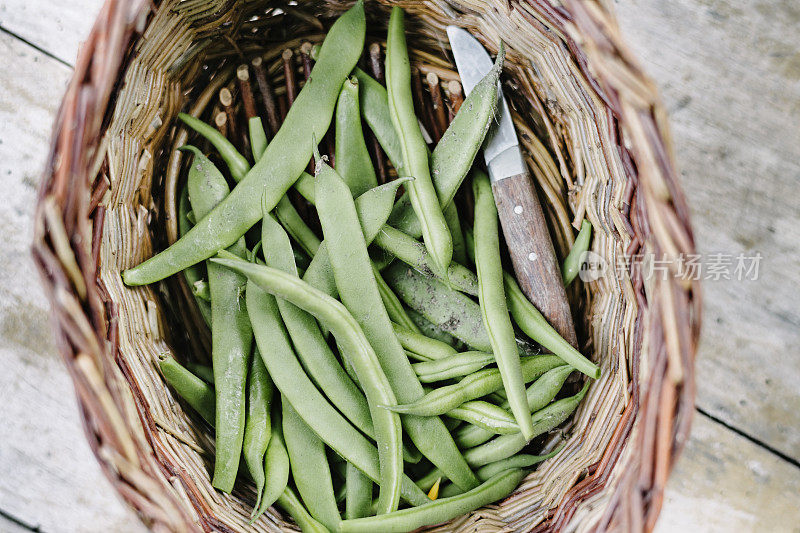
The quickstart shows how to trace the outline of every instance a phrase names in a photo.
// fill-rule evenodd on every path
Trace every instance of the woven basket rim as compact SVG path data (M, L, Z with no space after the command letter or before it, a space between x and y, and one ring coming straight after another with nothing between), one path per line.
M130 59L130 51L161 2L107 0L77 60L75 70L56 119L48 161L40 187L35 218L33 253L52 307L57 347L74 382L87 438L106 475L127 502L135 508L157 529L192 530L197 524L176 502L152 502L145 473L138 471L136 444L127 434L119 393L113 383L113 371L128 372L116 354L118 333L114 307L98 278L99 244L105 213L95 179L103 165L103 133L120 89L119 79ZM693 253L694 243L687 203L677 177L665 111L655 86L625 44L613 14L604 0L568 0L556 8L546 0L511 0L508 11L552 29L560 38L606 109L629 182L623 201L623 217L632 235L642 235L654 253ZM665 483L676 459L688 439L695 393L693 364L700 330L701 296L698 283L669 278L653 294L645 296L642 278L635 287L641 314L645 308L652 323L637 322L634 352L648 348L658 351L659 366L648 378L652 385L644 396L632 386L632 400L623 412L607 452L535 530L557 530L570 522L580 502L588 500L604 485L615 463L627 448L622 445L636 423L645 424L641 445L648 460L622 477L598 529L652 530L662 503ZM653 331L659 346L641 347L643 328ZM634 359L632 373L639 371Z

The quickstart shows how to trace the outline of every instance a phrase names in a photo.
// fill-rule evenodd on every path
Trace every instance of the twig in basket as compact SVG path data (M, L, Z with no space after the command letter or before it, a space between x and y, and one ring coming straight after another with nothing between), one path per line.
M416 109L417 114L427 132L431 137L435 137L435 131L434 127L435 121L433 114L432 107L426 104L425 93L422 84L419 69L414 66L411 67L412 89L415 103L418 107Z
M368 144L371 150L376 169L377 178L381 185L387 181L387 172L384 153L376 137L371 131L367 131ZM374 78L381 83L384 83L384 77L383 63L381 55L381 47L379 43L375 42L370 45L369 50L369 68Z
M252 69L261 94L264 107L267 117L267 125L273 137L278 130L280 125L278 110L272 88L269 82L262 57L255 57L251 62Z
M253 95L250 79L250 75L248 67L246 64L242 64L237 68L236 75L242 100L242 102L246 117L248 120L257 116L258 116Z
M222 135L227 136L228 130L228 119L226 113L223 111L218 111L214 117L214 121L215 127L219 130Z
M459 81L455 80L451 80L448 84L449 99L450 105L449 107L450 115L451 122L458 112L464 100L463 90Z
M310 78L313 65L313 60L311 57L311 53L313 46L310 42L306 41L301 44L300 53L302 61L303 71L304 77L306 81Z
M281 59L282 57L286 89L286 95L289 107L293 104L297 94L297 88L294 63L292 50L287 48L282 53Z
M432 110L434 118L434 124L436 129L434 141L438 142L446 129L448 124L448 118L446 112L438 75L433 72L429 72L426 76L426 80L428 84L431 97L432 106Z

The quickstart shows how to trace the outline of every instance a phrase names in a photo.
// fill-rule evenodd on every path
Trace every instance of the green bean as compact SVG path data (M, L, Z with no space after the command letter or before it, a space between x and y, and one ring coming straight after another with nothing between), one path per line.
M383 388L379 365L372 366L376 359L359 326L342 304L291 275L277 269L250 263L227 256L211 259L215 262L237 271L250 279L246 293L250 317L255 325L254 330L260 349L269 349L269 357L264 357L265 364L276 386L292 405L301 417L320 437L325 443L346 460L352 463L374 481L388 485L381 477L392 472L380 472L378 451L365 437L331 406L309 379L297 360L281 320L274 296L285 299L322 320L325 324L347 349L352 361L362 367L368 364L369 376L362 381ZM403 477L400 496L413 505L421 505L428 499L409 479ZM377 407L373 412L373 421L381 416Z
M404 12L400 7L394 7L391 13L387 37L386 54L386 75L389 107L392 120L401 142L405 173L416 178L407 187L412 207L421 224L423 240L431 256L439 271L446 275L453 251L451 236L443 215L432 180L430 171L427 146L420 130L414 108L411 91L411 73L404 30Z
M443 213L450 232L453 245L453 261L461 265L466 265L467 258L466 253L466 246L464 237L461 226L457 208L455 203L451 202L443 209Z
M492 352L491 342L482 321L479 305L463 293L452 290L437 280L427 277L400 263L395 263L386 269L383 274L386 281L404 303L421 314L428 320L476 350L487 352Z
M471 374L494 362L494 354L488 353L473 351L457 353L440 359L435 359L429 362L416 363L412 365L419 379L423 383L428 383L458 378Z
M331 533L328 529L317 521L309 514L296 495L289 487L286 487L278 499L277 502L284 510L290 514L303 533Z
M353 519L365 517L370 513L372 502L372 482L363 473L350 463L347 463L346 476L346 491L345 514L345 519Z
M245 393L248 362L251 352L253 333L244 303L243 294L246 278L210 262L207 266L211 297L212 365L214 373L217 412L216 417L216 453L212 485L224 492L230 492L234 484L242 451L245 423ZM187 186L193 209L201 223L210 211L228 196L229 189L224 177L208 159L195 147L185 146L195 155L189 170ZM228 249L240 257L244 257L247 252L243 238L239 240Z
M584 255L588 250L591 242L592 226L590 222L584 219L581 224L581 228L575 241L563 263L562 268L562 277L565 286L569 286L578 274L585 259Z
M356 208L361 226L366 242L370 243L384 224L392 208L398 187L408 179L398 179L374 188L355 199ZM304 275L303 279L316 288L333 297L338 296L327 250L327 245L323 242Z
M479 302L484 325L489 335L490 341L509 401L511 410L520 427L522 436L529 441L533 436L529 410L525 397L525 386L520 369L520 358L517 350L514 330L506 303L503 282L503 273L500 256L498 215L490 182L487 175L477 171L472 181L475 207L474 233L475 259L479 288Z
M511 469L524 468L526 469L555 456L564 448L563 444L551 452L543 455L537 455L519 454L502 460L487 464L476 471L476 475L483 481L487 480L503 471Z
M226 164L234 180L238 182L243 179L250 169L250 165L248 162L225 136L215 128L207 124L199 119L185 113L179 113L178 116L184 123L208 140L216 149L220 156Z
M278 203L274 212L278 219L294 241L298 243L305 253L312 257L316 254L321 242L311 229L301 217L286 195Z
M317 207L325 239L329 243L328 251L337 288L342 301L358 323L377 354L396 397L401 401L414 401L423 395L423 390L400 344L395 337L391 322L381 300L364 239L359 237L359 223L354 202L347 186L331 167L323 162L318 162L316 184ZM464 463L449 433L438 418L405 417L403 423L407 433L422 454L450 475L455 483L467 489L475 485L477 481ZM359 376L362 386L367 386L364 380Z
M252 154L254 162L258 162L268 145L267 136L260 117L251 117L248 122L248 127Z
M426 417L444 414L468 401L480 398L502 388L503 384L499 370L494 368L481 370L466 377L456 384L436 388L418 400L412 403L393 406L387 405L388 410L405 414L413 414ZM543 355L522 358L520 375L523 382L530 382L549 370L562 364L561 360L556 356Z
M402 304L383 278L380 272L373 263L372 267L374 275L382 301L391 320L396 323L401 324L406 328L411 329L417 329L416 326L408 315Z
M447 280L452 288L477 297L478 291L477 277L470 270L458 263L451 262L448 267L447 275L443 276L433 262L429 260L429 255L424 245L410 236L385 224L374 240L375 244L426 276Z
M338 100L336 110L335 143L335 156L336 170L345 181L355 197L378 185L377 179L369 153L366 146L362 129L360 112L358 79L352 77L344 82Z
M206 302L209 303L211 299L209 283L205 280L201 279L194 282L192 286L190 287L193 295L197 298Z
M290 461L292 475L301 498L312 516L328 528L334 530L341 520L335 498L330 470L323 443L315 433L308 427L289 403L285 401L282 403L283 425L283 433Z
M445 416L463 421L478 427L491 431L495 434L510 434L520 432L519 427L514 417L504 409L488 402L477 400L473 400L462 404L458 407L447 412Z
M360 69L355 67L353 73L359 84L360 110L365 121L379 142L382 148L400 176L404 175L402 148L400 138L395 128L390 115L387 90L384 86Z
M341 521L338 529L339 533L373 533L379 531L383 533L401 533L414 530L427 525L442 523L456 517L503 498L512 492L525 476L525 471L519 469L504 471L468 492L449 498L438 499L424 506L402 510L386 515Z
M314 176L306 172L303 172L298 180L294 184L294 189L310 203L314 205L316 200L315 191L315 181Z
M169 385L204 419L213 426L215 417L215 401L213 388L208 384L182 366L169 355L160 355L158 361L162 374Z
M285 446L282 428L282 419L279 409L275 408L272 415L271 436L264 458L265 483L260 502L251 515L251 522L254 521L279 499L281 495L287 487L290 470L289 456Z
M213 369L209 366L191 362L187 362L185 365L186 368L196 376L200 378L205 382L213 385L214 382Z
M526 400L531 411L535 412L545 407L556 397L573 368L568 365L562 365L546 372L526 389ZM462 449L475 447L489 440L495 433L476 426L466 426L458 431L455 435L456 442ZM505 401L499 405L504 409L508 409L508 403Z
M464 456L470 465L474 467L486 465L509 457L517 453L524 448L528 441L520 433L511 435L501 435L486 443L466 451ZM579 393L573 396L559 400L534 413L531 418L535 436L545 433L555 428L565 421L575 410L585 395L589 385L588 381Z
M467 97L440 141L431 154L430 161L431 173L440 205L445 208L449 205L468 172L482 144L496 111L498 79L504 63L504 52L502 44L495 65L473 89ZM408 197L402 197L397 203L389 222L393 226L415 237L420 236L420 223L413 210Z
M460 348L465 347L465 344L425 318L422 314L407 306L406 311L409 317L416 325L420 332L427 337L441 342L454 348L454 352Z
M122 273L127 285L144 285L163 279L213 255L219 250L231 245L262 217L262 200L270 211L300 175L311 157L313 138L321 139L328 128L342 83L360 58L365 36L364 3L360 0L332 25L323 44L309 80L300 92L286 119L259 161L225 200L173 245L139 265Z
M179 236L183 236L189 231L193 224L189 219L188 215L191 210L188 191L188 187L184 187L181 192L178 210L178 224ZM206 276L204 264L196 264L184 269L183 274L190 289L193 289L197 282L203 281ZM210 303L197 296L193 290L193 294L201 315L206 323L210 326L211 318L211 310Z
M334 406L357 427L371 438L376 438L368 404L362 393L345 372L323 336L314 317L296 306L282 299L277 299L280 313L295 350L309 376L325 394ZM291 255L291 246L285 232L268 213L262 223L262 241L264 245L264 255L267 266L277 268L297 277L297 271Z
M252 359L248 379L247 410L243 446L243 454L248 470L256 485L257 495L255 507L259 506L265 479L264 458L271 436L271 422L270 411L273 393L273 386L256 346Z
M545 348L552 351L556 355L579 371L594 379L599 378L601 372L599 367L586 358L566 341L547 321L522 292L517 283L511 275L506 273L504 277L505 290L508 304L511 315L521 330Z
M393 323L393 327L395 335L404 349L413 352L422 356L429 360L436 360L445 359L454 355L457 353L453 347L447 343L427 336L397 323Z

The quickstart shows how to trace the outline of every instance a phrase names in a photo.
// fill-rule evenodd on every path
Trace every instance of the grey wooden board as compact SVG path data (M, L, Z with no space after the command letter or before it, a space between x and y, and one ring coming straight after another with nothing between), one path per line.
M669 107L683 179L693 209L700 247L705 251L761 250L765 256L761 281L748 285L713 282L705 284L706 309L704 335L698 363L699 403L709 413L791 455L790 443L797 443L798 413L784 407L798 400L795 390L797 360L797 311L792 300L799 301L795 261L797 201L790 186L798 177L797 83L800 60L796 13L789 12L792 2L672 1L663 6L656 0L623 0L616 5L628 38L662 88ZM31 231L30 218L53 116L70 71L62 65L9 36L18 35L63 62L73 64L79 42L88 31L102 2L98 0L74 2L0 0L0 67L3 74L0 87L0 168L6 201L0 205L0 226L8 242L0 251L0 354L4 370L0 375L0 401L5 407L0 437L0 531L18 531L3 515L44 531L143 531L137 517L120 503L86 445L69 379L49 340L46 305L27 251ZM703 415L697 415L693 434L670 482L658 533L685 531L797 531L800 515L787 498L797 494L800 470ZM749 305L761 307L751 314Z
M708 281L703 285L705 309L702 338L697 361L698 407L793 458L800 461L800 272L797 255L800 242L800 40L800 4L795 0L752 2L735 0L626 0L617 4L624 34L663 91L673 126L675 149L692 212L698 247L704 253L763 254L758 281Z
M32 217L41 167L48 149L50 130L58 104L70 74L69 69L9 35L0 34L0 72L8 73L0 77L0 172L3 186L3 198L0 216L3 244L0 250L0 356L3 370L0 374L0 403L3 407L0 443L0 511L30 526L39 526L45 531L137 531L142 529L133 513L123 505L100 470L87 444L79 418L71 381L52 343L48 304L42 292L29 251L32 234ZM0 522L0 530L5 531L4 523Z

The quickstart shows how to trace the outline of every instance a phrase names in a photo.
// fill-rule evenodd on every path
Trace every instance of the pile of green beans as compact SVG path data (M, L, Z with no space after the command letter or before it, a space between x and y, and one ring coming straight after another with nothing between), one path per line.
M182 113L179 118L215 156L189 145L180 148L191 158L178 206L179 239L173 246L122 275L129 285L149 284L174 274L182 274L212 335L210 358L180 363L167 354L156 362L165 381L216 435L212 482L222 492L231 492L237 482L254 483L253 521L275 504L287 512L304 532L404 532L451 519L508 496L534 466L559 452L538 455L530 439L559 428L577 408L590 386L588 379L577 394L563 390L574 371L596 379L600 369L559 336L522 293L515 279L502 268L498 217L490 182L473 163L496 112L498 80L505 60L502 44L494 67L471 92L436 146L426 146L415 114L402 8L392 9L386 44L386 87L355 66L363 49L365 29L364 5L360 0L332 26L322 46L314 52L315 67L280 128L270 140L260 117L248 117L249 148L244 156L224 134L201 120ZM573 282L591 242L591 226L586 221L562 270L565 284ZM380 185L364 127L377 139L398 177ZM333 124L335 169L315 146ZM458 191L474 196L474 221L460 215ZM314 175L304 171L311 159ZM292 185L300 196L286 195Z

